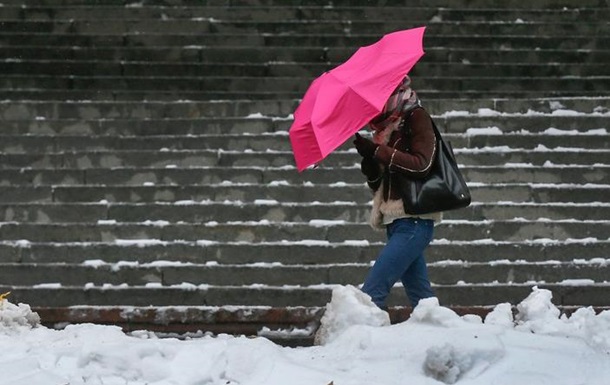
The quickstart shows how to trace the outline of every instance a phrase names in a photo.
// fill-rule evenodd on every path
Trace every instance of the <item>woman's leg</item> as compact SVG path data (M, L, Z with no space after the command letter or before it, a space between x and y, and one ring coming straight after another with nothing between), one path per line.
M385 308L385 301L393 286L407 271L412 264L422 256L424 250L430 242L433 226L432 221L406 218L395 221L387 227L388 242L378 257L365 280L362 291L369 295L374 303L381 308Z
M420 300L425 298L434 297L435 295L432 289L428 276L426 263L423 253L420 257L416 258L401 278L405 291L413 307L416 307Z
M435 295L432 289L428 276L426 261L423 252L413 262L404 273L401 278L405 291L413 307L416 307L420 300L424 298L434 297ZM433 238L434 225L433 221L422 221L423 225L429 228L427 235L428 239L426 243L426 248Z

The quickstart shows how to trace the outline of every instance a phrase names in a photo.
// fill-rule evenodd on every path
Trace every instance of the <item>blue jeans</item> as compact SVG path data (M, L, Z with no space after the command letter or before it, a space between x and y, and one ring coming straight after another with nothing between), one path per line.
M395 283L401 280L411 304L414 308L421 299L435 296L428 278L427 267L423 252L433 238L434 224L433 220L425 220L417 218L404 218L396 220L386 227L388 241L369 272L362 288L363 292L369 295L374 303L381 308L385 308L385 301Z

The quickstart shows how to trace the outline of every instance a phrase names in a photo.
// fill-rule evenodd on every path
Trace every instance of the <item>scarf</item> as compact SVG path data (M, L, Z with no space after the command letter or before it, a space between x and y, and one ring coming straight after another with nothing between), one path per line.
M374 118L369 123L372 129L377 132L380 132L384 130L393 123L399 120L404 113L418 106L421 106L421 102L417 96L416 92L411 89L411 80L409 76L405 76L403 80L392 93L388 99L382 111Z

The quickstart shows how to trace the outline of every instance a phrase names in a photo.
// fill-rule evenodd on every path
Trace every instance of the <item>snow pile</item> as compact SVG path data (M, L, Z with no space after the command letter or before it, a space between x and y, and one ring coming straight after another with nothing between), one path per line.
M64 378L41 368L39 363L36 359L27 357L21 357L13 360L0 361L0 373L3 373L0 377L0 385L70 385L68 381Z
M518 313L516 317L516 330L524 331L541 334L569 337L577 337L585 341L593 347L610 355L610 311L604 311L597 315L592 308L579 308L569 317L565 315L560 315L560 311L552 302L552 292L534 287L531 294L517 306Z
M321 323L315 338L314 345L324 345L332 341L340 334L350 327L355 325L384 326L390 325L390 321L388 313L378 308L371 300L369 296L353 286L349 285L336 287L332 293L331 301L326 307L325 313L321 319Z
M405 348L420 353L425 352L421 366L426 377L448 384L477 379L494 367L507 367L515 363L503 363L508 355L515 354L513 350L522 350L524 356L510 360L525 363L528 355L528 344L558 344L552 354L565 355L565 343L579 347L589 345L593 350L593 355L610 354L610 310L596 315L591 308L578 309L571 317L561 315L559 310L552 302L552 292L534 287L531 294L516 307L517 313L514 317L512 307L509 303L498 304L485 318L485 323L480 317L473 315L460 316L450 309L440 306L437 298L423 299L414 310L409 320L403 324L386 327L388 321L369 299L353 286L334 289L332 300L328 305L318 337L320 343L333 342L329 345L344 352L365 351L372 348L379 334L396 329L386 349L400 350ZM546 340L547 336L560 336L569 340ZM564 375L549 376L558 379L568 375L568 371L562 368ZM545 364L551 354L548 352L542 356ZM590 383L603 383L601 377ZM477 381L470 383L482 384L487 382Z
M372 384L395 385L403 384L418 385L450 384L469 385L506 385L525 384L548 385L607 385L610 377L610 311L595 314L591 309L581 308L569 317L561 316L551 302L552 293L537 288L516 307L517 314L513 317L511 304L500 304L484 319L471 315L461 317L432 298L421 301L408 321L389 326L387 315L379 310L356 288L348 286L335 289L324 318L327 345L297 348L279 347L263 337L251 338L223 335L181 340L171 338L159 339L154 334L143 331L126 335L117 327L86 324L69 326L60 331L39 327L20 327L20 333L12 333L10 329L0 328L0 385L144 385L218 385L235 384L296 385L329 384L357 385ZM12 311L20 307L4 305Z
M461 333L457 333L453 338L436 341L427 349L423 365L424 372L427 376L447 384L453 384L463 378L475 378L505 355L505 348L495 340L491 338L478 338L478 334L484 334L487 330L481 330L482 318L470 315L461 317L450 309L440 306L437 298L428 298L421 301L414 310L412 315L406 324L419 324L425 327L431 325L452 330L461 330Z
M446 327L457 326L463 321L456 313L449 309L440 306L437 298L433 297L421 300L417 307L414 310L409 321L412 322L424 323Z
M29 305L20 303L15 305L4 299L0 299L0 331L5 332L11 330L22 328L29 328L38 326L40 323L40 318L37 313L32 311Z
M560 328L563 323L559 318L561 312L552 303L552 293L548 290L541 290L534 286L532 293L523 301L517 305L517 311L516 320L519 324L518 328L538 333L547 333L556 327Z
M471 335L467 333L468 338L437 345L432 346L427 349L423 365L425 375L447 384L453 384L463 379L476 379L504 358L507 352L503 345L489 336L488 338L477 340L477 335ZM486 382L479 382L482 384Z
M437 298L431 298L421 301L419 306L415 309L408 323L420 323L463 331L452 337L452 341L434 345L426 350L426 357L423 365L426 375L447 384L453 384L465 378L475 378L505 357L507 349L504 343L493 344L500 334L493 338L480 338L487 333L506 333L506 338L518 345L527 338L527 333L545 336L560 336L571 340L554 341L576 343L580 340L602 355L610 354L610 310L597 314L590 308L579 308L572 316L560 315L560 311L552 302L552 292L534 287L532 293L517 306L517 315L513 317L511 304L506 303L497 305L485 318L485 324L478 327L472 323L475 318L466 316L460 317L451 310L439 306ZM472 331L477 341L455 341L467 337ZM544 337L533 337L529 339L535 339L544 345ZM555 354L565 354L565 350L559 349Z
M485 318L485 324L490 325L495 325L507 328L512 328L514 325L514 319L512 311L512 306L508 303L503 303L495 306L495 307Z

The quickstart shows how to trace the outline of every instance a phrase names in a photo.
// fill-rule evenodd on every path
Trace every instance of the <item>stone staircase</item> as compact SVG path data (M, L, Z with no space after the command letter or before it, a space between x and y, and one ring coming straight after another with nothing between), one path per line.
M320 168L298 174L287 137L294 109L313 77L345 60L360 45L371 44L385 32L426 25L425 55L412 72L415 88L452 145L472 189L473 203L469 208L446 213L427 254L431 278L441 302L461 312L484 313L500 302L518 303L536 286L552 289L556 304L567 311L577 306L610 307L610 123L610 9L608 0L535 1L535 6L516 1L453 0L413 1L340 1L40 0L4 0L0 12L0 222L0 292L11 291L12 300L30 303L47 324L60 326L70 321L118 324L129 330L143 328L165 332L257 333L288 344L307 344L334 285L360 285L385 238L366 225L371 201L358 168L359 157L348 143L329 157ZM405 320L410 310L401 287L396 287L389 301L394 321Z

